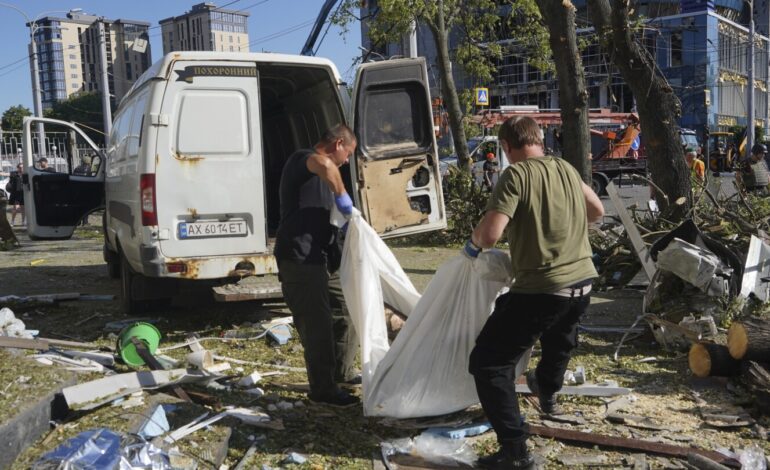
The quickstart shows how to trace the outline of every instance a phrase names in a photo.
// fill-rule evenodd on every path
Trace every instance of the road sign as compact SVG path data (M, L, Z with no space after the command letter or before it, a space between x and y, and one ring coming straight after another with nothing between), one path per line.
M475 97L476 105L481 105L485 106L489 105L489 97L488 88L475 88Z

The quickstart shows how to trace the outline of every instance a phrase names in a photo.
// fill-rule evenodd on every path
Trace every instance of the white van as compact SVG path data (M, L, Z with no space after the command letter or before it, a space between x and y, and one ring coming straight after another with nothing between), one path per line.
M37 122L64 127L88 140L77 126L48 119L26 118L24 124L26 178L25 195L29 235L36 238L70 238L78 221L91 211L104 207L105 257L111 276L122 277L124 303L127 311L135 311L141 300L161 296L153 289L164 282L144 282L146 278L220 279L247 274L266 274L278 271L271 251L279 219L279 183L284 162L295 150L313 146L326 128L347 121L358 135L359 146L349 165L341 167L350 193L370 224L385 238L445 228L446 224L425 61L421 58L384 61L360 66L351 99L333 63L323 58L260 53L172 52L148 69L136 82L116 111L106 153L92 159L90 175L67 173L50 173L34 168L31 151L32 132Z

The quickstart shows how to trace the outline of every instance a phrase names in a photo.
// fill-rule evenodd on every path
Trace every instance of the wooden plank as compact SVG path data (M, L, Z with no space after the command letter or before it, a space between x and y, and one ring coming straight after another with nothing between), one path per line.
M632 243L634 250L639 258L646 275L651 280L656 270L656 266L650 257L649 251L640 234L627 209L621 200L614 183L611 182L607 185L606 190L615 208Z
M53 339L45 338L38 338L34 339L0 336L0 347L5 347L22 349L47 350L52 346L59 346L92 349L99 349L100 345L93 343L86 343Z
M705 457L725 466L736 468L740 468L740 463L717 452L705 450L693 447L684 447L661 443L590 433L571 430L530 425L529 430L530 434L564 441L595 445L602 447L638 451L654 454L685 459L691 454L695 454Z

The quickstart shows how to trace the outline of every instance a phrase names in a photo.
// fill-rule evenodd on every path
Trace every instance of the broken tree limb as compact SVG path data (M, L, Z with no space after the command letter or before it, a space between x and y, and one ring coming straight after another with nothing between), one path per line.
M639 258L646 275L651 280L656 270L655 264L650 256L649 251L630 215L620 199L617 189L613 182L607 185L606 190L615 208L632 243L633 247Z
M529 434L563 441L594 445L611 448L638 451L654 454L685 459L691 454L701 455L728 467L740 468L740 463L717 452L690 447L684 447L667 444L605 435L557 428L549 428L541 426L529 425Z
M728 467L720 464L702 455L692 453L687 455L687 462L691 465L695 467L700 470L728 470Z
M753 395L758 409L764 414L770 414L770 374L765 366L753 361L748 361L745 367L741 378L743 382Z
M700 377L725 377L738 375L740 372L740 361L733 358L730 354L726 346L712 343L694 343L691 347L688 356L689 367L695 376Z
M770 362L770 321L766 320L753 319L733 323L728 332L727 344L730 353L733 358L751 360L762 362Z

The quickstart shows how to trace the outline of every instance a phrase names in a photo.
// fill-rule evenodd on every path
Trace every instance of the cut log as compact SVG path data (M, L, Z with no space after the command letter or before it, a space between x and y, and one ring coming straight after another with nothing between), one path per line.
M725 377L738 375L740 372L740 361L731 356L726 346L710 343L695 343L691 346L688 357L689 361L689 366L694 375L698 377Z
M727 343L730 354L733 358L738 359L752 360L762 362L770 362L770 320L747 320L740 322L734 322L729 329Z

